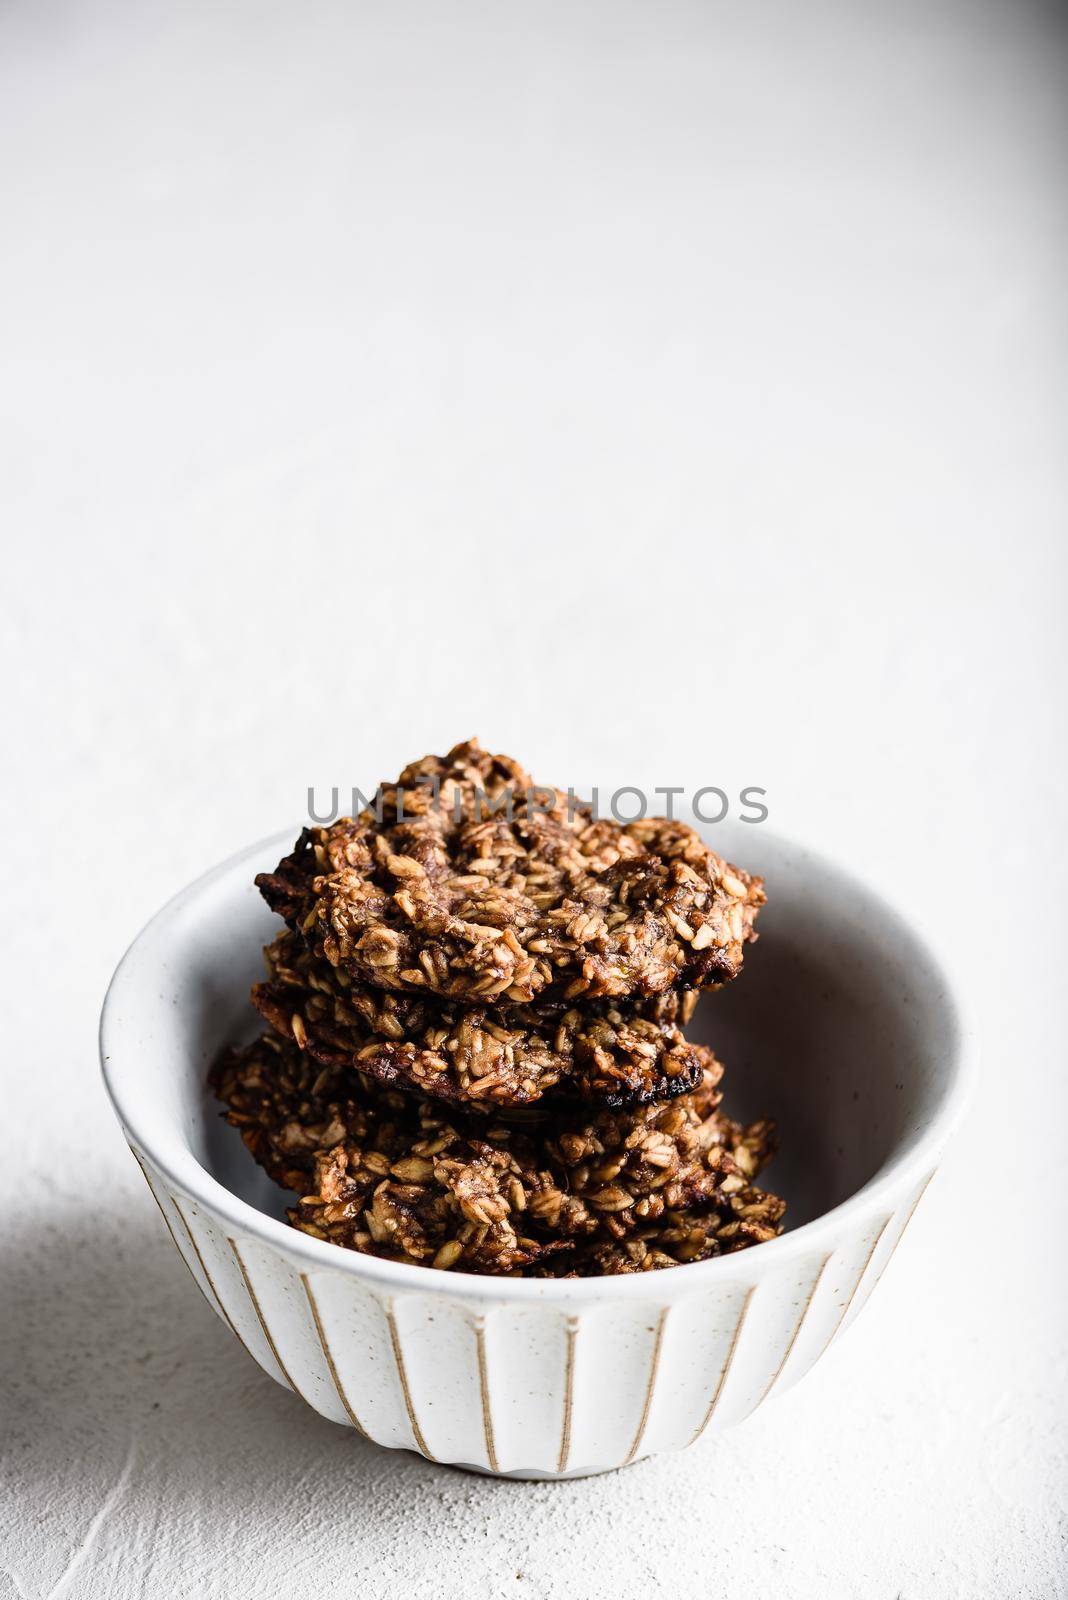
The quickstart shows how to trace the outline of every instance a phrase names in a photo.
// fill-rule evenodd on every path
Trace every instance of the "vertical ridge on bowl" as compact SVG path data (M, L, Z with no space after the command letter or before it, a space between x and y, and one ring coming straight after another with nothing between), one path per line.
M385 1311L397 1376L412 1433L414 1446L420 1454L432 1461L437 1461L437 1457L430 1451L419 1423L407 1375L407 1368L394 1310L392 1298L385 1303Z
M485 1318L480 1316L475 1319L480 1395L483 1424L483 1429L488 1469L495 1474L500 1470L496 1449L492 1415L492 1409L485 1335Z
M568 1319L566 1331L567 1338L564 1389L563 1416L560 1448L556 1463L556 1471L561 1474L569 1470L572 1440L575 1376L575 1365L580 1322L578 1318L573 1317Z
M209 1305L217 1312L249 1355L258 1362L259 1358L252 1351L227 1308L209 1268L187 1215L176 1195L167 1191L169 1202L180 1221L183 1233L188 1240L207 1286L206 1290L201 1286ZM192 1211L191 1203L187 1200L185 1205Z
M626 1456L620 1466L626 1466L636 1459L645 1434L653 1404L667 1322L671 1307L664 1307L660 1313L657 1323L655 1341L651 1358L648 1378L638 1427Z
M833 1252L827 1254L820 1263L815 1275L801 1303L798 1317L780 1358L767 1384L752 1409L756 1409L767 1400L791 1360L806 1323L811 1323L813 1306L824 1280L827 1269L833 1258ZM808 1370L803 1365L801 1370Z
M367 1286L329 1271L294 1269L301 1291L309 1328L313 1333L329 1388L322 1391L330 1400L317 1408L339 1422L348 1422L376 1444L424 1453L405 1400L385 1299Z
M796 1337L799 1320L804 1318L819 1279L823 1261L823 1253L805 1256L788 1271L764 1278L752 1287L741 1310L730 1351L709 1406L709 1413L696 1437L705 1431L714 1415L718 1427L728 1426L750 1416L773 1386Z
M472 1397L473 1408L489 1420L498 1472L520 1472L533 1469L553 1475L570 1455L577 1329L560 1310L540 1304L494 1303L490 1287L485 1300L475 1303L476 1324L482 1322L483 1365L478 1374L478 1393ZM489 1450L459 1459L470 1465L489 1465Z
M344 1386L341 1380L321 1315L308 1274L301 1272L300 1278L308 1303L309 1308L330 1376L346 1416L351 1425L366 1438L374 1442L366 1427L354 1410Z
M459 1305L434 1292L430 1282L427 1290L395 1297L395 1325L406 1368L409 1393L429 1455L436 1459L458 1459L487 1471L499 1470L499 1455L492 1408L493 1365L487 1339L487 1318L480 1307Z
M937 1168L926 1176L913 1194L909 1195L898 1209L887 1217L884 1231L876 1240L868 1259L857 1278L841 1317L823 1349L828 1348L834 1337L851 1325L867 1302L893 1257L928 1188L936 1175Z
M307 1392L294 1379L289 1366L280 1353L279 1346L272 1331L251 1276L249 1267L235 1238L227 1236L227 1242L236 1262L255 1316L262 1330L273 1359L277 1366L284 1382L293 1392L308 1403L312 1403Z
M237 1262L227 1239L187 1196L181 1200L169 1187L167 1193L186 1230L212 1290L219 1312L251 1356L270 1376L287 1388L294 1387L272 1346L270 1338L255 1310Z
M799 1365L799 1374L788 1376L786 1387L790 1386L828 1349L841 1328L868 1272L875 1255L893 1220L893 1213L876 1220L868 1233L852 1241L834 1253L832 1274L830 1278L831 1302L827 1316L814 1331L811 1351Z

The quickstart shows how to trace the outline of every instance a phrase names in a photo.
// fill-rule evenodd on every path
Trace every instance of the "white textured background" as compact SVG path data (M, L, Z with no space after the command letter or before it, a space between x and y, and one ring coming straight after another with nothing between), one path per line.
M1066 1593L1064 900L1065 474L1057 459L1068 399L1065 30L1059 13L1025 4L428 3L9 0L0 13L0 512L3 522L5 1130L0 1221L0 1597L618 1596L1045 1597ZM775 821L926 906L945 946L970 966L986 1056L984 1093L871 1308L810 1380L738 1431L681 1456L571 1486L496 1484L373 1450L267 1381L193 1292L97 1087L94 1028L106 979L126 943L161 901L208 865L302 813L308 783L372 784L410 757L474 732L556 781L765 785Z

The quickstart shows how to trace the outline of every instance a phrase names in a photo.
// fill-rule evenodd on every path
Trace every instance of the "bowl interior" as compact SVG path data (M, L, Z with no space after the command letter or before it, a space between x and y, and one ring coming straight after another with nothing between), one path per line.
M715 1048L725 1065L724 1104L730 1114L742 1120L771 1115L779 1127L780 1151L761 1179L788 1201L787 1230L808 1222L859 1191L918 1139L949 1093L958 1068L959 1042L956 1008L941 971L915 933L885 903L855 879L796 846L776 840L758 824L727 840L712 832L712 842L767 879L768 902L759 918L760 939L747 952L741 976L722 990L702 997L689 1031L692 1037Z
M769 899L740 979L720 992L703 997L691 1027L692 1037L713 1045L726 1065L725 1105L738 1118L772 1115L779 1125L782 1148L766 1176L768 1184L788 1200L788 1227L796 1228L857 1192L919 1137L945 1099L956 1073L957 1029L954 1008L940 971L916 936L881 900L853 878L757 825L702 829L717 849L766 878ZM106 1072L123 1120L148 1151L165 1160L180 1146L228 1190L269 1216L282 1218L289 1199L260 1173L204 1086L209 1065L224 1044L250 1037L257 1025L247 992L262 970L261 949L279 928L252 885L254 872L273 865L292 843L288 833L246 852L201 880L164 910L134 945L115 980L105 1016Z

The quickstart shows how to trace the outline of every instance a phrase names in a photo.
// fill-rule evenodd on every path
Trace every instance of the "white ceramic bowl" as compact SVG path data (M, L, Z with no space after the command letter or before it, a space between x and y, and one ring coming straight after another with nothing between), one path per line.
M292 843L291 831L256 846L209 873L167 905L138 937L117 970L104 1005L100 1051L111 1100L176 1245L201 1292L257 1363L324 1415L383 1445L498 1474L557 1478L610 1470L653 1452L681 1448L744 1417L803 1376L859 1311L892 1256L962 1108L971 1069L953 996L939 965L900 917L852 877L758 825L703 829L716 848L766 876L770 898L741 978L699 1006L692 1036L714 1043L727 1065L727 1106L737 1116L776 1116L784 1144L767 1184L787 1198L789 1230L780 1239L719 1259L631 1277L564 1281L500 1280L396 1264L348 1252L290 1229L283 1220L288 1199L257 1168L205 1089L205 1073L222 1044L251 1035L256 1026L246 992L261 970L261 949L278 927L252 885L254 872L274 865Z

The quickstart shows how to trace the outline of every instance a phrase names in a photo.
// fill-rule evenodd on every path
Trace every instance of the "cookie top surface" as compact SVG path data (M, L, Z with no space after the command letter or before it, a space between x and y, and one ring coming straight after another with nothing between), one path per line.
M764 894L761 881L725 862L685 823L655 817L627 823L597 817L572 795L537 785L511 758L489 754L473 741L413 763L358 816L304 831L291 855L256 882L270 905L335 967L381 990L427 992L499 1005L564 1005L602 998L636 1000L679 987L710 988L736 976Z

